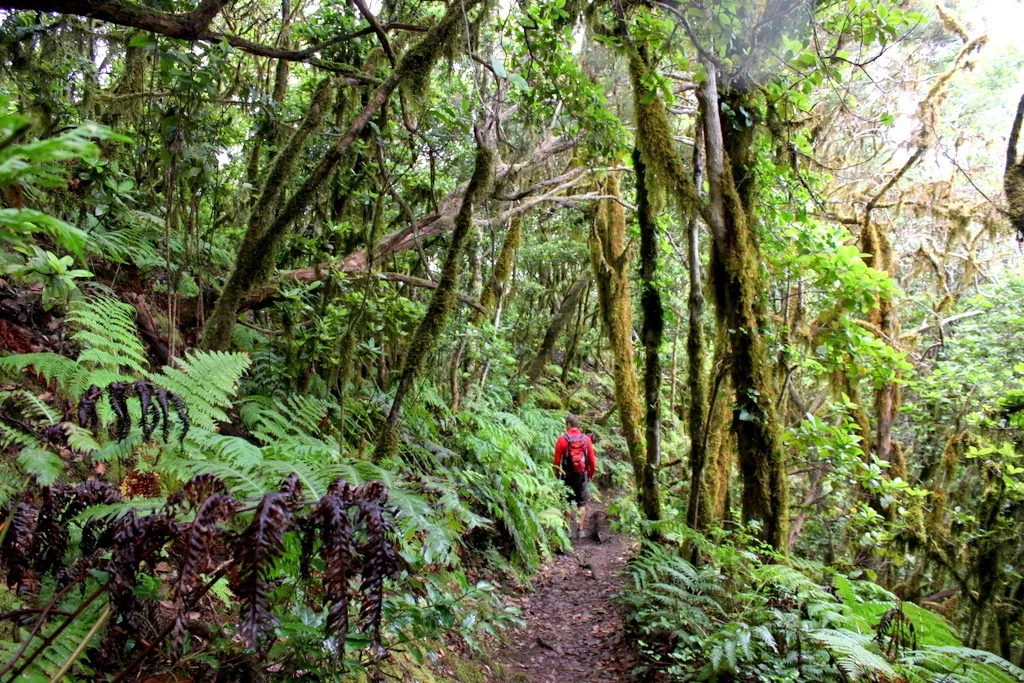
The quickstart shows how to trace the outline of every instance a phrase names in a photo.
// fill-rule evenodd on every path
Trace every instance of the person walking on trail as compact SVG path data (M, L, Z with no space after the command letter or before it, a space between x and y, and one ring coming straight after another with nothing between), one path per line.
M566 419L566 433L562 434L555 443L554 464L556 476L563 481L570 491L570 503L577 507L576 520L570 519L570 537L583 537L585 533L586 510L589 494L589 482L596 472L597 458L591 438L579 430L579 418L570 414ZM572 521L576 521L576 530L573 529Z

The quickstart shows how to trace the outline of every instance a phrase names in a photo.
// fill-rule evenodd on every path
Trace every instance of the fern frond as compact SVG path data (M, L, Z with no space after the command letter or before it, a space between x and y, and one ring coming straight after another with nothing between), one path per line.
M331 410L337 407L336 403L322 399L295 394L280 400L265 396L255 396L244 399L239 409L239 415L250 433L265 444L291 445L323 443L320 437L325 431L325 422Z
M810 633L812 637L833 656L839 667L854 680L867 679L874 677L884 680L897 680L899 675L886 659L875 651L873 641L869 636L856 634L845 630L821 629Z
M1004 683L1017 682L1024 683L1024 670L999 656L991 652L959 646L926 646L918 650L906 653L901 659L900 663L923 675L932 672L950 672L948 681L959 683Z
M212 432L218 422L229 421L225 411L231 406L233 396L237 390L237 383L249 365L249 358L243 354L195 351L185 357L175 359L175 366L165 366L160 374L149 374L149 380L169 390L181 398L187 406L194 425Z
M51 486L64 471L64 462L59 456L51 451L40 448L23 448L18 455L18 464L25 472L34 477L40 486Z
M98 645L101 639L101 633L93 627L100 622L107 609L106 600L97 600L86 608L82 613L63 629L21 675L17 680L36 681L66 681L70 683L88 678L91 671L79 660L84 649L82 643L90 647ZM58 618L53 620L38 634L26 652L31 652L63 626L64 618ZM0 639L0 659L7 661L17 653L20 643ZM73 612L77 606L73 601L68 601L59 608L66 614Z
M253 469L259 466L265 459L263 451L257 446L242 438L222 435L202 429L191 429L186 439L186 447L194 450L197 459L207 457L224 461L244 469Z
M20 371L31 367L47 381L56 381L61 388L66 388L80 371L80 367L75 360L53 353L30 353L8 356L0 358L0 369L5 369L9 371Z
M92 363L97 366L112 370L127 368L134 372L142 372L146 361L144 348L138 336L135 323L136 312L133 306L104 295L74 303L68 315L68 322L78 330L71 337L82 346L83 350L79 356L79 363Z

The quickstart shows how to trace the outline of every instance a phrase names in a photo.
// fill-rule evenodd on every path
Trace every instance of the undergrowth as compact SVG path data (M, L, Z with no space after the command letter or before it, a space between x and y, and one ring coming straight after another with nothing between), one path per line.
M386 396L352 391L343 406L330 395L272 392L245 378L251 362L246 354L193 352L152 370L134 329L133 308L106 296L71 302L68 354L38 353L0 357L0 371L8 385L0 395L0 498L5 516L0 553L17 616L0 647L0 668L56 679L158 666L169 671L309 679L378 667L393 651L424 663L450 632L471 643L516 621L481 574L525 578L567 540L561 525L565 493L549 467L551 435L560 429L560 414L529 406L515 413L498 410L483 393L454 416L427 382L407 406L399 453L393 460L372 462L364 449L388 403Z
M645 681L756 681L763 682L806 681L846 683L1007 683L1024 680L1024 671L991 653L965 647L943 617L913 604L904 603L875 583L851 579L815 562L794 561L790 564L761 547L746 530L716 531L709 538L684 529L673 535L677 546L645 544L627 566L627 583L622 598L629 615L629 627L637 639L643 659L640 674Z

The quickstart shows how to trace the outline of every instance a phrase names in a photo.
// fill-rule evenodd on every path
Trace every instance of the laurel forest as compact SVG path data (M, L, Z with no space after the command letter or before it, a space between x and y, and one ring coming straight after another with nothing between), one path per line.
M598 466L588 508L625 549L604 600L616 647L630 654L622 681L1024 682L1024 143L1024 53L1014 29L1024 24L1024 4L995 0L331 0L0 0L0 681L544 681L502 654L514 632L576 623L571 604L550 624L535 623L552 565L592 547L569 537L569 493L551 463L569 414L596 443ZM562 662L589 647L585 637L540 654ZM574 681L620 680L577 665Z

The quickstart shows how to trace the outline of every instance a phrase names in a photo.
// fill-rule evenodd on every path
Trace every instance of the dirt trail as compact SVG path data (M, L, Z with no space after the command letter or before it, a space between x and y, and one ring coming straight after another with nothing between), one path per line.
M633 539L606 531L607 524L600 524L601 543L591 539L576 540L574 552L557 557L538 574L534 581L535 591L509 601L521 610L526 626L509 635L509 644L495 656L504 666L507 681L528 680L532 683L622 683L630 680L629 673L634 665L634 652L623 636L623 611L614 599L622 585L621 571L632 549Z

